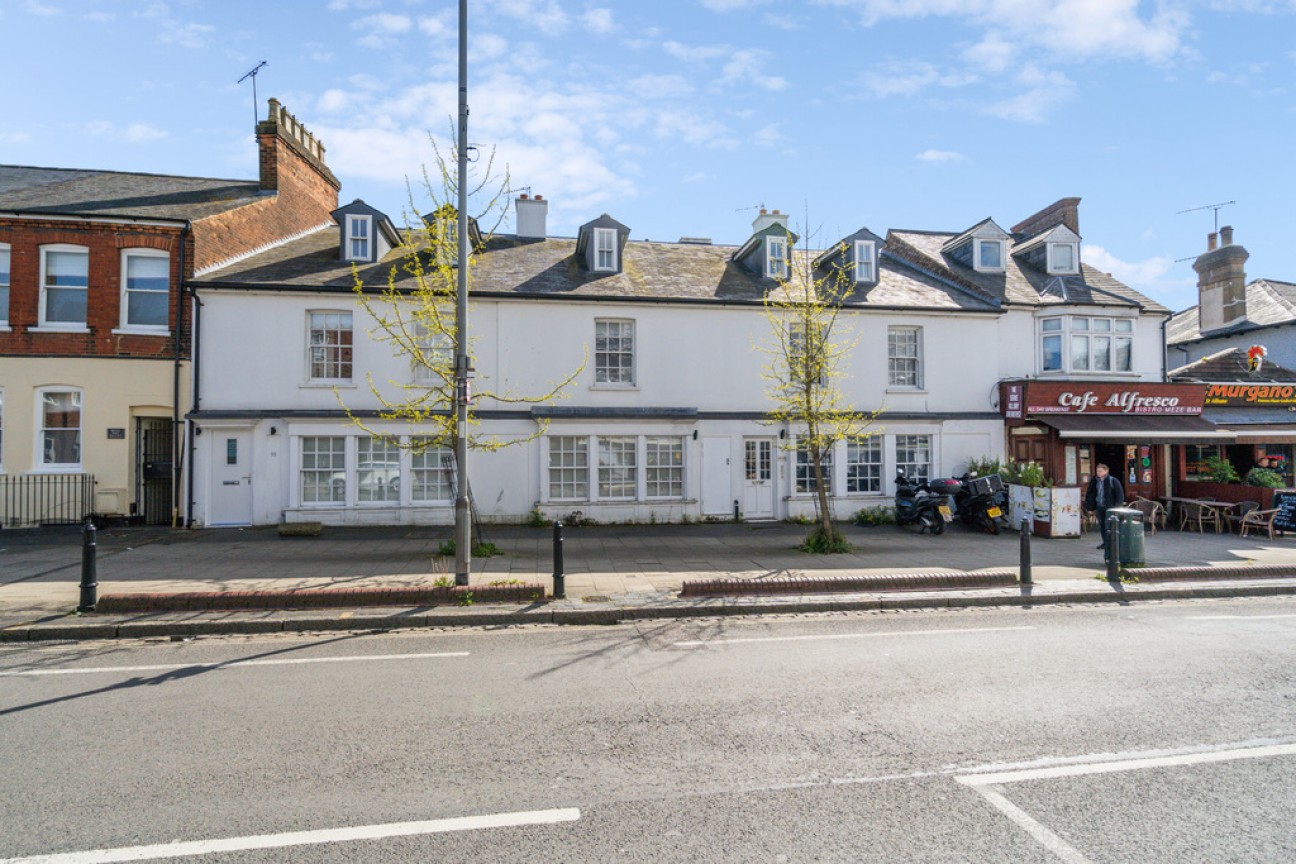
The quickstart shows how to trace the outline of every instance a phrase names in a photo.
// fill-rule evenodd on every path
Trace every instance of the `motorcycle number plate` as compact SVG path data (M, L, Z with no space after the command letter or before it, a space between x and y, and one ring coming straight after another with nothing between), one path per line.
M946 522L951 522L953 518L952 510L947 505L942 505L938 507L938 509L941 515Z
M1001 516L1002 512L1000 508L996 507L991 507L986 510L988 516L992 518L997 518Z

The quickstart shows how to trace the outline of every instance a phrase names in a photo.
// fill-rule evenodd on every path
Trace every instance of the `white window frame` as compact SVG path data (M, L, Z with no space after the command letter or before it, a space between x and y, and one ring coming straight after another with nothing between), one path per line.
M925 464L927 471L926 476L916 475L910 471L905 470L905 476L912 480L931 480L936 466L936 435L929 433L912 433L894 435L894 473L898 475L900 471L909 466ZM925 463L902 461L901 456L902 446L911 451L919 446L907 439L926 438L925 446L927 459Z
M4 457L3 434L4 402L4 398L5 392L3 387L0 387L0 475L4 475Z
M636 386L637 376L636 349L636 332L635 319L623 319L601 318L595 320L595 386L601 388L632 388ZM614 354L620 356L629 355L628 378L611 378L612 373L623 374L626 367L620 364L614 366L606 364L606 359ZM603 339L618 339L619 351L599 350L600 329L604 329ZM624 341L629 338L629 351L624 349ZM615 335L608 331L615 327L617 331ZM604 362L600 362L600 355L604 357Z
M592 496L590 456L591 450L591 435L552 435L546 437L546 468L545 483L546 499L555 502L580 501L590 501ZM585 491L584 495L555 495L555 471L559 472L557 487L561 492L564 486L572 486L574 490L583 483ZM571 464L554 464L555 455L569 454L573 457ZM555 442L571 442L571 448L560 447L555 449ZM577 457L583 457L583 462Z
M649 501L668 500L679 500L684 497L686 452L685 438L681 435L642 435L644 453L643 464L644 499ZM660 461L664 453L667 458L678 456L678 464L664 464ZM660 494L663 485L670 490L667 494ZM677 487L678 491L672 491Z
M788 238L784 236L772 236L765 239L765 276L771 278L787 278L788 272Z
M373 235L374 231L373 217L369 215L349 214L345 216L346 229L344 241L347 261L371 261L374 257L373 252L375 239ZM354 250L356 241L364 244L364 254L356 254ZM356 235L355 230L357 225L364 225L364 236Z
M923 327L914 325L890 325L887 330L888 390L911 390L922 391L924 384L923 341ZM893 335L912 333L915 355L911 356L898 354L893 351ZM908 383L896 380L898 363L909 363L914 363L913 373L914 383ZM908 370L903 370L902 374L908 376Z
M1038 360L1041 374L1089 374L1126 376L1133 373L1133 349L1137 322L1134 318L1085 315L1052 315L1040 319L1037 342ZM1045 368L1044 340L1055 336L1060 342L1060 366L1056 368ZM1094 339L1106 339L1108 343L1109 369L1095 369ZM1075 343L1081 339L1086 340L1086 362L1083 367L1075 362ZM1119 369L1117 360L1121 343L1127 343L1129 352L1129 368ZM1060 321L1060 329L1044 331L1045 322ZM1095 326L1095 322L1105 322L1108 328L1104 330ZM1129 330L1118 329L1123 322L1128 324Z
M416 321L408 329L410 334L419 346L426 360L434 364L453 363L453 346L451 336L443 331L429 330L425 324ZM411 354L410 358L411 370L411 381L416 384L434 386L444 383L443 376Z
M452 505L455 497L454 457L453 452L449 447L433 445L421 451L413 450L409 453L409 503L413 506L423 506ZM434 497L420 497L415 494L421 490L432 490Z
M34 456L34 473L56 474L61 473L80 473L83 469L84 456L85 402L83 389L78 387L58 385L36 388L34 408L35 439ZM45 427L44 399L48 394L61 394L71 394L76 397L78 414L75 443L78 458L76 462L48 463L43 460L46 448L45 435L46 431L62 431L73 427Z
M391 441L383 436L371 435L356 436L355 488L357 505L367 507L399 506L401 500L402 490L402 452L399 444ZM377 483L371 482L367 485L362 485L361 472L365 470L375 473L381 470L389 470L390 462L382 461L383 468L375 468L372 460L376 454L381 457L395 456L395 485L393 486L390 478ZM369 449L370 463L367 469L362 460L365 449Z
M844 490L846 495L882 495L885 489L885 443L883 434L847 439L845 443L845 481ZM852 485L860 486L862 481L872 486L875 480L875 488L870 489L852 488ZM863 469L876 468L876 478L866 476L869 472ZM853 468L861 469L852 475ZM876 460L866 458L871 456L876 456Z
M0 254L5 260L4 266L0 270L0 321L0 332L9 330L9 314L11 301L12 261L11 246L0 242Z
M616 272L618 268L617 230L613 228L593 228L593 272ZM606 264L603 260L605 253L607 257Z
M350 384L353 380L355 360L354 317L350 310L328 309L313 309L306 312L306 345L307 381L311 384ZM352 335L349 344L330 345L325 341L318 346L313 343L313 335L315 328L313 318L317 315L332 315L345 316L350 325L346 330L339 328L335 332L348 332ZM349 373L344 377L328 377L315 375L314 349L318 347L325 350L324 371L328 371L331 364L327 359L329 349L340 352L345 348L350 350L349 359L344 363ZM336 364L340 372L343 364L340 356ZM327 327L321 329L322 333L334 332Z
M854 282L861 283L876 281L876 245L874 241L868 240L855 240L854 245Z
M88 294L89 290L89 272L90 256L88 247L74 244L48 244L40 247L40 276L38 304L38 329L77 332L89 332L88 322L89 312ZM82 289L86 296L86 318L80 322L47 321L47 283L48 257L49 253L74 253L83 255L86 263L86 286ZM64 290L79 290L66 288Z
M640 435L597 435L594 442L596 451L597 481L596 493L599 501L633 501L639 498L639 484L641 476L639 470L639 453ZM629 480L619 479L614 484L619 487L630 487L631 491L629 495L613 495L610 490L613 486L614 472L624 474L628 472ZM623 457L628 454L631 460L628 464L623 461L619 463L604 462L604 444L609 445L607 454L610 458L614 453ZM604 493L605 485L609 491Z
M120 281L121 285L119 317L120 321L119 326L121 332L134 332L154 334L165 334L170 332L171 314L170 310L171 282L170 264L171 256L167 251L145 248L130 248L121 250ZM128 281L128 268L130 258L146 258L161 259L167 261L167 286L164 292L166 299L166 311L163 325L132 324L129 320L129 301L131 292ZM148 290L135 293L156 294L160 292Z
M304 508L342 508L348 505L352 486L348 452L353 448L347 439L355 437L333 434L300 435L297 444L297 492L300 506ZM330 498L326 500L306 500L305 476L308 470L304 467L307 440L318 440L327 439L331 441L341 441L342 445L341 456L342 460L340 470L334 465L322 469L317 465L309 470L313 474L329 473L329 484ZM340 500L331 497L336 477L340 472L342 480L342 495ZM331 458L337 454L331 446L327 454ZM322 454L317 452L310 455L318 456Z
M974 258L974 269L980 272L1006 272L1006 250L1004 241L996 239L974 238L973 242ZM995 244L999 250L999 265L988 265L983 262L982 258L983 244Z
M813 484L813 464L804 438L798 438L793 453L793 494L797 496L813 496L817 494ZM836 442L831 442L822 454L822 471L826 486L826 495L833 498L835 486L834 474Z
M1067 275L1073 275L1079 273L1079 251L1077 243L1063 242L1051 242L1047 244L1047 270L1048 274ZM1071 268L1061 268L1055 264L1054 255L1056 247L1068 247L1071 251Z

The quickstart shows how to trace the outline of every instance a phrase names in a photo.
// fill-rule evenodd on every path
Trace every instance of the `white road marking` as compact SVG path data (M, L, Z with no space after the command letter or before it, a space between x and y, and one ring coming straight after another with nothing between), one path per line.
M296 665L323 663L332 663L443 658L469 656L469 652L428 653L379 655L314 658L291 658L256 660L238 660L204 663L159 664L126 666L4 671L0 673L0 677L41 676L156 671L188 669L224 669L253 666Z
M162 844L44 855L0 860L0 864L104 864L163 859L228 852L344 842L516 826L553 824L578 820L581 812L576 808L562 808L412 822L396 823L208 840L175 842Z
M1017 627L975 628L931 630L897 631L841 634L808 635L781 637L761 637L703 640L682 641L673 643L674 647L700 647L724 644L739 644L848 639L880 637L939 635L1025 631L1037 629L1032 626L1018 626Z
M1166 767L1173 767L1248 759L1296 755L1296 744L1275 745L1164 756L1066 765L1060 765L1024 770L968 774L956 777L960 783L971 786L997 785L1043 779L1110 773Z
M1000 785L1036 780L1223 762L1236 760L1296 755L1296 743L1217 750L1202 752L1075 764L1053 765L1033 769L992 772L955 776L956 781L972 788L1012 821L1028 833L1066 864L1090 864L1082 854L1006 798L999 790Z
M1076 849L1022 810L993 788L985 787L976 787L976 791L984 797L990 804L1003 813L1013 822L1026 831L1047 849L1067 864L1091 864L1088 860Z
M1296 618L1296 614L1274 614L1270 615L1214 615L1186 616L1190 620L1239 620L1239 621Z

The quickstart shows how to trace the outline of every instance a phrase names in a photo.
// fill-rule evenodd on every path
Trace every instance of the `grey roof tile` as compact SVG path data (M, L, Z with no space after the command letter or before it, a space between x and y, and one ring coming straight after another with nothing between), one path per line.
M1200 330L1199 307L1195 306L1174 314L1167 326L1167 344L1177 344L1260 329L1269 326L1286 324L1296 321L1296 284L1267 279L1258 279L1246 285L1246 320L1234 326L1209 333L1204 337Z
M1173 381L1275 383L1296 382L1296 372L1268 361L1262 363L1260 371L1252 372L1248 367L1247 353L1244 349L1234 347L1209 355L1191 363L1168 372L1168 378Z
M597 273L586 270L575 254L575 238L520 239L511 235L498 235L487 240L485 249L477 253L472 290L479 294L511 294L520 296L758 302L779 285L775 280L759 277L729 259L736 248L729 246L632 241L626 244L621 273ZM336 228L326 229L208 273L193 284L266 286L346 290L355 285L350 265L339 260ZM857 288L849 302L860 306L995 311L995 305L952 287L949 283L893 261L880 266L878 284ZM399 288L413 288L415 280L404 271L402 253L396 249L382 261L357 269L366 286L384 286L394 266Z
M263 196L257 181L186 177L139 173L0 165L0 211L73 215L181 220L196 220L246 205Z

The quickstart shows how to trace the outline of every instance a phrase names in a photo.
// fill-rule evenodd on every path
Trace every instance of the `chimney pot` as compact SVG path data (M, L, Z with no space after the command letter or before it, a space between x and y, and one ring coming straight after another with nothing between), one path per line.
M766 208L761 207L759 211L761 215L763 215L767 214L767 212Z
M773 215L780 215L780 210L778 209L774 209L773 211Z
M1233 245L1233 226L1226 226L1220 229L1220 246L1226 246Z
M543 200L543 196L539 194L534 195L534 200L539 201Z
M521 193L520 195L520 199L523 200L528 200L529 198L529 194L527 193Z
M1214 232L1208 233L1208 246L1207 251L1214 251L1217 247L1218 234Z

